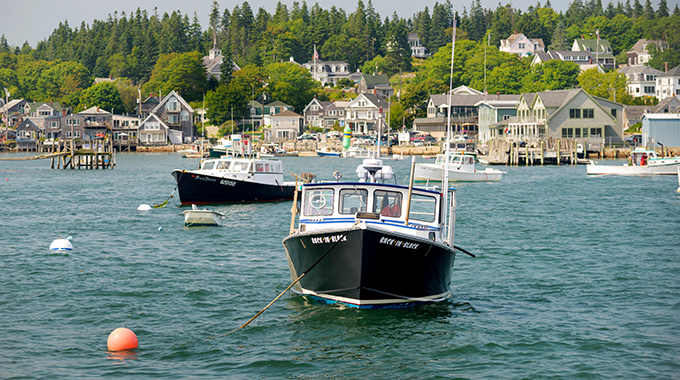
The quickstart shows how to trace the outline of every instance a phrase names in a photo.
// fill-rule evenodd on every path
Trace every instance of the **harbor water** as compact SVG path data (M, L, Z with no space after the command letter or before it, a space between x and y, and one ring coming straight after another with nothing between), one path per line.
M498 167L508 172L502 182L457 184L456 244L477 255L475 259L459 252L453 268L451 296L446 302L393 310L364 310L316 303L289 292L247 327L232 333L282 292L291 282L282 241L289 231L291 202L209 206L228 215L223 227L185 228L177 196L164 207L141 213L136 206L163 202L175 188L172 169L194 169L199 161L174 154L118 154L114 170L50 170L48 161L0 161L0 197L4 216L0 225L0 377L14 379L153 378L314 379L491 379L577 379L679 379L680 370L680 200L677 177L587 177L584 166ZM310 172L327 181L337 169L344 174L343 180L354 179L358 159L283 157L287 181L292 173ZM131 328L137 335L140 347L129 352L107 352L108 333L119 327ZM57 253L48 250L52 240L72 236L73 252ZM397 174L397 183L406 183L411 160L389 161Z

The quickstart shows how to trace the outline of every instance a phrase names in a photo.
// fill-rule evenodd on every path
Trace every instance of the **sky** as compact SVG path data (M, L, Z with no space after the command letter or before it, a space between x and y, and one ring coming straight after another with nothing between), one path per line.
M82 21L90 25L94 19L104 20L115 11L129 13L139 8L147 10L150 15L156 6L160 15L166 12L170 13L174 10L179 10L191 18L196 13L204 30L208 27L208 16L213 0L124 0L104 1L82 0L23 0L19 1L3 1L0 14L0 35L4 35L11 46L21 46L26 40L34 49L38 41L45 40L62 21L67 20L71 28L79 27ZM435 2L443 3L447 0L425 0L421 1L409 0L372 0L373 7L380 14L381 18L390 17L396 11L399 17L408 18L427 7L431 10ZM513 7L524 11L530 6L538 3L545 4L546 0L481 0L482 7L495 9L500 4L509 4ZM357 0L338 1L334 0L306 0L308 8L317 2L323 9L329 9L334 5L345 10L349 14L356 9ZM273 14L279 1L290 8L294 0L251 0L248 1L255 14L261 6ZM232 10L237 5L242 4L244 0L218 0L221 12L226 8ZM455 10L462 14L464 6L468 11L473 0L451 0ZM571 0L551 0L552 7L558 12L566 10ZM666 0L671 11L680 0ZM658 0L651 0L654 7L658 6ZM604 5L608 4L609 0L601 0ZM363 0L366 5L369 0Z

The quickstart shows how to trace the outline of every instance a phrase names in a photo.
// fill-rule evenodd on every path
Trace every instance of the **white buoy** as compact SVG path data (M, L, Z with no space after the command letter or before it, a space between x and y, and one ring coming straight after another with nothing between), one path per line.
M158 231L162 231L163 228L159 226L158 229Z
M153 208L150 205L146 204L142 204L138 206L137 211L149 211Z
M73 237L69 236L65 239L57 239L52 242L50 246L50 250L55 251L72 251L73 247L71 242L72 238Z

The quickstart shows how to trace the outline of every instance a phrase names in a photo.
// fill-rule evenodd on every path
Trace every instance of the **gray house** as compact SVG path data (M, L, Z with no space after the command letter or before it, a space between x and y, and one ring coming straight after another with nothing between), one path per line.
M361 78L358 85L358 94L368 93L379 96L384 99L392 96L394 92L389 82L388 76L384 74L374 75L376 74L362 74Z
M517 109L517 117L510 119L507 129L506 138L516 141L523 141L540 138L592 138L603 139L607 144L621 142L623 137L622 118L623 105L606 99L592 96L582 89L571 89L522 94ZM500 135L506 131L498 131Z
M500 95L486 97L488 98L477 103L478 111L478 140L483 143L498 137L496 134L498 128L491 128L492 125L497 125L504 122L517 115L517 108L519 101L520 95L503 95L503 100Z
M168 136L172 144L190 143L195 140L196 134L195 128L193 122L193 116L194 110L182 97L173 90L162 100L158 104L150 113L157 116L162 123L169 128ZM140 125L140 130L145 121L150 120L148 116Z
M306 106L303 112L305 125L312 127L325 127L324 120L325 113L325 109L334 103L327 101L321 101L314 97L310 103Z
M17 150L22 151L32 151L37 149L37 142L41 135L41 131L30 119L26 118L19 123L16 128L16 144Z

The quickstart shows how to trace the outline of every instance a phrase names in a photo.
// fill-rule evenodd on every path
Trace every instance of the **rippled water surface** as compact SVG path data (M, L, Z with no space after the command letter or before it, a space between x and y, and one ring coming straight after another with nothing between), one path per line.
M653 178L587 177L583 166L509 167L503 183L457 184L458 207L455 243L478 255L475 259L459 253L453 270L452 297L446 302L400 310L361 310L317 304L289 292L244 330L228 334L256 314L291 283L282 242L290 227L290 202L215 206L229 216L227 225L219 228L185 228L176 197L165 208L138 213L137 205L163 202L173 190L172 168L192 169L198 162L171 154L118 154L118 167L109 171L50 170L48 161L0 161L0 198L2 205L0 268L0 376L11 378L181 378L405 379L416 378L562 378L566 379L677 378L680 370L680 204L677 176ZM332 158L283 158L285 172L311 172L326 180L339 169L351 180L359 160ZM136 331L140 348L125 354L106 352L107 335L121 325ZM47 250L53 239L73 236L74 252L58 255ZM410 161L392 162L401 183L407 177Z

